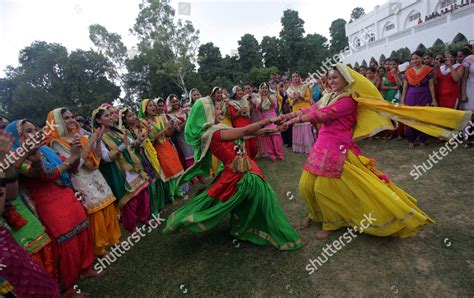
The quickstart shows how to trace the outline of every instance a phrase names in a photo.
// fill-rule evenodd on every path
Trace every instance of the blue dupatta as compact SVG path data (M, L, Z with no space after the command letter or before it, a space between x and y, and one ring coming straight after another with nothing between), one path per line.
M43 156L41 160L46 169L51 169L63 163L63 161L53 150L46 146L41 146L39 149ZM6 133L11 133L14 140L13 147L15 150L21 146L20 141L20 126L26 121L33 123L25 119L16 120L7 125L5 129ZM64 172L59 178L65 186L69 186L72 184L68 173Z

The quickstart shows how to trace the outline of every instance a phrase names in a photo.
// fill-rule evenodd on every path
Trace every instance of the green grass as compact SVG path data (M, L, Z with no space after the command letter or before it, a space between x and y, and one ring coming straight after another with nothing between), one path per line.
M318 224L300 232L300 236L311 241L304 249L292 252L281 252L271 247L264 248L233 239L228 233L226 221L210 232L199 235L184 231L171 236L164 236L159 228L146 236L107 269L104 276L82 281L78 285L81 291L90 293L92 297L114 297L123 296L146 297L171 296L198 296L205 297L228 296L255 296L259 297L278 296L375 296L379 297L404 296L435 296L439 297L458 296L468 297L474 295L474 242L473 195L472 189L474 185L472 166L473 149L457 148L426 174L416 181L409 174L414 164L420 164L428 158L428 154L440 146L431 142L425 150L408 150L406 141L391 141L375 140L359 142L364 155L376 158L379 167L397 184L418 199L418 205L435 220L436 224L428 226L414 237L406 239L361 235L343 248L313 274L309 276L305 268L309 258L313 259L320 255L323 247L343 234L345 229L336 232L324 241L314 241L314 235L319 229ZM275 162L259 159L258 163L274 189L290 222L298 225L304 218L306 213L304 204L298 195L298 182L306 156L285 150L285 162ZM290 190L295 199L289 201L287 194Z

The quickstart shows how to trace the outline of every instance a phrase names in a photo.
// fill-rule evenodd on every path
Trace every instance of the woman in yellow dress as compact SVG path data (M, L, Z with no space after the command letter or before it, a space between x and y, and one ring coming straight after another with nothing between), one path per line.
M327 94L316 104L309 108L289 114L290 120L283 124L283 129L295 123L310 121L321 126L317 140L307 160L299 184L300 192L310 214L303 224L304 228L313 221L322 222L322 228L315 237L320 240L328 237L331 231L344 227L357 226L358 231L377 236L388 236L407 237L412 236L424 225L434 223L432 219L416 206L416 199L394 184L381 172L375 166L375 161L364 156L353 141L374 135L382 130L395 129L391 120L403 123L433 136L446 139L450 138L456 130L461 130L470 118L470 113L443 108L405 106L386 102L380 93L371 82L345 65L339 64L329 73L329 83L332 93ZM361 222L371 221L366 225Z

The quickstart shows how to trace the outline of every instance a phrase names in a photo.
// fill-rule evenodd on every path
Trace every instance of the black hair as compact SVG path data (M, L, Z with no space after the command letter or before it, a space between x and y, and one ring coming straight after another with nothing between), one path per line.
M417 50L418 51L414 51L410 56L411 59L413 56L414 55L416 55L422 58L423 57L425 53L423 51Z
M379 68L378 66L377 72L382 69L385 73L386 69L384 67L380 66Z
M377 71L377 68L373 66L370 67L369 66L367 70L369 70L374 73Z
M424 58L424 56L428 56L432 58L433 58L433 54L430 52L425 52L423 56Z
M456 52L456 53L461 52L466 56L468 56L472 54L472 52L467 48L459 48L461 49L457 49Z
M390 62L392 62L393 61L397 63L398 64L399 63L399 59L395 57L392 57L387 60Z

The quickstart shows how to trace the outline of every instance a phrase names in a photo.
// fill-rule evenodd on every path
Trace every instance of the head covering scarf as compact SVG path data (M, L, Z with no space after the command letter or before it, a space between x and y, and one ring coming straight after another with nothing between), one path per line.
M167 97L165 105L166 111L168 113L172 112L173 110L171 102L172 98L178 98L178 96L174 94L171 94ZM181 103L180 104L181 106Z
M230 128L221 124L215 124L216 119L215 110L215 105L210 96L206 96L197 100L191 109L185 128L185 137L186 143L190 145L193 149L195 162L193 166L187 169L178 181L178 185L181 185L189 181L194 177L198 175L208 176L211 168L211 153L208 151L213 133L219 130Z
M44 165L46 169L51 169L63 163L63 160L50 148L45 146L41 146L38 150L40 151L44 158L41 159L42 164ZM13 145L14 150L21 147L20 139L22 136L22 126L25 122L29 122L36 126L34 123L26 119L22 119L20 120L16 120L11 122L5 129L6 133L11 133L13 138L15 139ZM68 173L64 172L60 177L60 179L64 185L68 185L68 186L72 184Z
M69 132L67 127L62 116L61 110L67 109L63 107L52 110L48 114L47 119L47 123L56 124L51 126L51 132L48 137L48 142L51 147L54 142L59 143L62 147L70 151L69 136ZM94 168L98 168L100 162L93 150L90 150L88 155L87 160ZM87 146L89 139L85 136L80 136L80 141L83 149ZM76 126L73 131L74 135L80 131L80 126L76 121Z
M192 88L189 92L187 102L186 100L186 105L191 106L193 105L192 94L195 90L196 91L200 94L199 90L196 88Z
M139 108L138 117L139 119L143 119L147 118L146 111L148 105L150 101L150 99L145 99L140 103Z
M358 103L357 114L357 122L353 132L353 139L360 139L374 135L383 130L391 129L395 129L391 120L403 123L432 136L444 139L450 139L457 131L462 130L470 119L471 115L471 111L460 111L446 108L434 107L408 106L390 103L383 100L383 97L375 86L365 77L343 64L337 64L336 67L348 84L346 87L347 92L335 98L334 93L326 94L318 103L318 107L324 107L332 104L336 102L338 98L350 95Z
M259 93L261 104L261 106L262 110L267 111L271 108L271 102L270 98L271 94L269 93L265 99L262 98L262 89L265 85L267 87L270 92L269 85L265 82L264 82L260 84L259 89Z
M157 153L152 143L148 137L142 143L145 155L150 164L153 169L155 175L162 177L164 177L162 173L161 168L159 161L157 157ZM125 107L120 110L119 115L120 115L119 122L119 127L122 131L126 132L127 131L131 131L126 124L125 119L127 112L134 112L130 107ZM146 111L146 106L150 100L146 99L145 109ZM137 134L142 132L138 130ZM142 104L139 105L142 107ZM135 137L139 137L138 135Z

